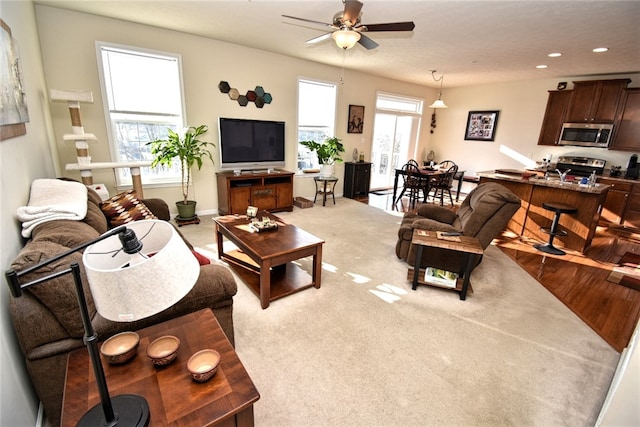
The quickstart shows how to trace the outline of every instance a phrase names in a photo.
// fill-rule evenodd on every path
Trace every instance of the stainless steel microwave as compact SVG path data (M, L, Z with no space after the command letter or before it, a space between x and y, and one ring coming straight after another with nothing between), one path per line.
M567 145L591 147L599 147L604 148L608 147L613 131L613 124L608 124L564 123L562 129L558 145Z

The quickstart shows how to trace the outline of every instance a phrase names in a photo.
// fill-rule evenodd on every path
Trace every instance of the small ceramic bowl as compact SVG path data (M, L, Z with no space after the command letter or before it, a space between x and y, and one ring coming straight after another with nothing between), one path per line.
M203 382L207 381L213 377L217 371L221 356L216 350L208 349L204 349L193 354L187 362L187 368L193 379L198 382Z
M160 337L153 341L148 347L146 352L149 359L157 366L162 366L167 365L173 361L176 357L180 346L180 341L177 337L168 335Z
M131 359L136 354L140 339L137 333L133 332L122 332L111 337L102 344L100 351L104 358L111 364L119 364L124 363Z

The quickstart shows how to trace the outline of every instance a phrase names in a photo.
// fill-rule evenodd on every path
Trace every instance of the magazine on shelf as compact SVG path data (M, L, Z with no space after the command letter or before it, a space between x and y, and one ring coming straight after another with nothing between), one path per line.
M457 282L458 274L444 270L431 267L427 267L425 270L424 281L428 283L431 283L452 288L455 288Z

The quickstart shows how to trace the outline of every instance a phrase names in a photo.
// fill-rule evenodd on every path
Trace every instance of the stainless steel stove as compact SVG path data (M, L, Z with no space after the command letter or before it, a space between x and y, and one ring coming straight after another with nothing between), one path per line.
M584 157L578 157L560 156L557 161L556 168L564 172L566 169L571 169L570 175L583 176L588 176L595 171L596 175L601 175L603 174L606 161L599 159Z

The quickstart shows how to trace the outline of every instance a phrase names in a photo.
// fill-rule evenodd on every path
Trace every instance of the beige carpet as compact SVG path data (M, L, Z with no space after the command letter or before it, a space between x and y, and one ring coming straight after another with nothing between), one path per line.
M550 293L495 247L488 247L483 261L471 276L474 292L463 302L451 291L424 286L413 292L406 280L406 264L396 259L394 250L399 217L343 197L337 203L278 214L283 219L325 239L322 289L311 288L279 300L263 311L256 296L239 280L234 310L237 351L262 396L255 406L256 426L593 426L615 370L619 355ZM193 244L216 259L212 218L204 217L201 224L181 228ZM309 259L300 263L309 269Z

